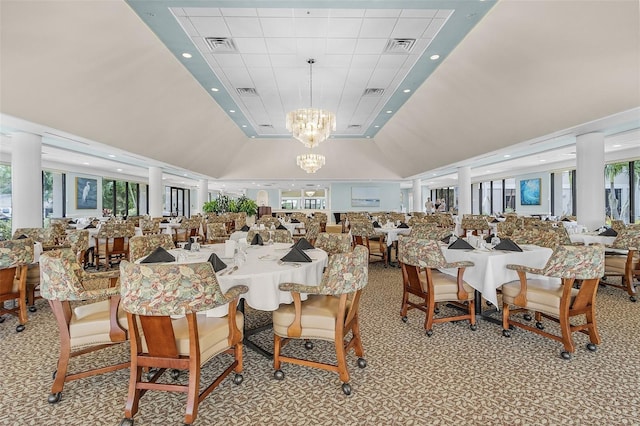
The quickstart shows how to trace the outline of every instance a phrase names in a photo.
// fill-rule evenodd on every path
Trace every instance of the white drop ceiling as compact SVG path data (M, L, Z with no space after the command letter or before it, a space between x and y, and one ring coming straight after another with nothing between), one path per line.
M441 0L335 1L110 1L102 2L3 0L0 4L0 161L10 161L11 134L24 130L44 135L44 167L146 180L148 165L160 166L175 185L194 186L205 177L211 189L321 185L339 181L395 181L408 186L415 177L432 187L453 183L457 166L471 165L474 180L517 174L543 167L549 170L574 166L575 136L592 130L605 133L607 159L640 157L640 12L635 0L597 2ZM313 69L313 105L337 112L337 136L315 149L327 157L327 165L314 175L307 175L295 165L295 156L308 150L283 130L286 111L309 105L309 58L317 59ZM238 53L213 53L203 38L208 37L231 39ZM410 53L383 53L382 49L392 39L416 39ZM365 89L384 89L382 96L363 96ZM259 96L239 95L242 88L254 88Z

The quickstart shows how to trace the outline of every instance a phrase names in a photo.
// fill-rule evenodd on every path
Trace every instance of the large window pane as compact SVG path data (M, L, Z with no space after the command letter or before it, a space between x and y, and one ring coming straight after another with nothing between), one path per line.
M116 190L116 208L115 212L117 216L126 216L128 211L128 207L126 203L126 182L122 181L116 181L115 192Z
M107 180L103 179L102 193L102 197L103 215L108 216L114 214L114 202L115 182L112 180Z
M503 195L502 180L493 181L492 206L492 213L497 213L502 212L503 208Z
M636 160L633 167L634 173L634 201L633 222L640 223L640 160Z
M481 201L482 199L481 208L481 214L487 215L491 213L491 183L487 181L488 182L482 182L481 187Z
M4 165L0 164L0 238L7 239L11 238L12 201L11 197L12 191L11 165Z
M505 212L511 212L515 211L516 207L516 196L515 183L515 179L505 179L504 193L505 199Z
M559 212L555 213L560 216L567 215L572 215L573 211L573 184L572 178L573 174L569 171L563 171L562 174L562 199L561 208Z
M608 220L622 220L627 224L629 221L630 205L629 170L628 163L614 163L605 165L605 209Z
M138 204L138 194L139 186L138 184L129 182L128 187L128 207L127 216L135 216L139 215Z

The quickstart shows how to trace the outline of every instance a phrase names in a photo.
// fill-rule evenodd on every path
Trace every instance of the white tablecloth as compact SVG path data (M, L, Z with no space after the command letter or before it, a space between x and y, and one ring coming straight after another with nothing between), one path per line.
M508 282L518 279L517 272L506 268L506 264L518 264L542 269L553 252L553 249L530 245L520 245L524 252L467 250L459 250L443 248L443 253L447 262L464 261L471 261L476 266L465 268L464 280L472 287L481 292L483 297L494 305L498 306L496 289ZM444 269L443 272L457 277L457 269Z
M578 233L574 234L569 235L571 242L576 243L584 243L585 245L596 244L600 244L611 245L614 241L616 237L599 236L598 233Z
M278 284L290 282L312 285L317 285L321 282L323 271L328 263L328 257L325 251L318 249L304 251L313 261L309 263L278 263L279 259L286 255L290 251L291 243L276 243L272 245L258 246L246 246L247 261L231 274L225 273L230 270L234 265L233 259L224 258L224 244L218 244L202 246L200 252L187 252L188 262L200 262L207 261L210 255L214 252L228 265L226 269L216 273L223 292L235 285L248 285L249 291L241 296L249 306L257 310L270 311L276 310L280 304L288 304L293 302L291 293L278 290ZM222 316L226 314L227 306L206 312L211 316ZM177 258L181 249L176 249L169 251ZM307 298L304 294L303 300Z
M386 242L388 246L392 245L394 241L398 241L398 235L409 235L412 228L388 228L382 227L380 228L374 228L375 232L380 234L384 234L386 237Z

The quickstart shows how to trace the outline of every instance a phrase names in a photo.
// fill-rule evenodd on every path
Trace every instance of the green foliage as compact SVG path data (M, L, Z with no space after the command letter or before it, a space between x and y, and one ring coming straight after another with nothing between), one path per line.
M12 229L12 224L11 220L0 220L0 238L6 240L7 240L11 239L12 235L11 233Z
M234 213L241 212L245 212L249 216L253 216L257 214L257 204L255 201L248 198L244 195L237 199L232 199L225 195L219 194L216 199L203 204L203 211L207 213L212 213L214 212L218 214L230 212Z

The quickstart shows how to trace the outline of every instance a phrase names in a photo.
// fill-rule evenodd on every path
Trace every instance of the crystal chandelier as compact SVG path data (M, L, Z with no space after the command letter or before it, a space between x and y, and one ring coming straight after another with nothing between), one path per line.
M287 130L291 131L294 138L300 141L308 148L312 148L329 138L331 131L336 131L336 125L335 114L325 110L313 108L312 85L312 66L316 61L313 59L307 59L310 69L310 107L298 109L287 114L286 121L286 126Z
M325 163L325 157L320 154L316 154L311 153L307 154L297 155L297 165L301 168L308 173L314 173L322 167Z

